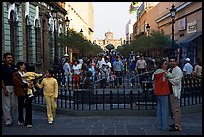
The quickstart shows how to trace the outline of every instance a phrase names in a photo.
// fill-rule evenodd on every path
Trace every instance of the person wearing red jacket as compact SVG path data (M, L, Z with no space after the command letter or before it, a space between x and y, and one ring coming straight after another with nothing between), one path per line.
M158 62L157 61L158 67L158 69L154 72L153 77L154 85L153 83L154 94L156 95L157 99L157 110L156 114L157 118L157 128L160 130L169 130L169 121L168 123L169 109L168 111L169 107L168 96L170 93L170 91L168 81L168 77L172 77L171 76L168 72L167 74L167 62L166 60L162 60Z

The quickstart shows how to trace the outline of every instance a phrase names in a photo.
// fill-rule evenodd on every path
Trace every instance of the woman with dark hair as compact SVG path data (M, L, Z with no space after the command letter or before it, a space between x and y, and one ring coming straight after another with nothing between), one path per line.
M33 87L31 85L27 84L26 80L25 80L21 77L25 72L25 67L26 67L24 62L18 62L16 65L18 71L13 73L13 74L14 90L15 95L18 97L18 125L22 125L24 124L27 128L31 128L32 126L32 98L28 98L27 91L28 86L29 88ZM24 120L23 109L25 105L26 112L25 121Z
M168 78L166 77L171 77L170 73L167 73L167 62L166 60L162 60L158 62L157 61L158 67L156 71L155 71L153 75L154 84L153 87L155 96L156 94L157 100L157 113L156 111L157 119L157 128L160 130L169 130L169 121L168 123L169 109L168 111L169 107L168 96L170 93L169 85L168 82Z

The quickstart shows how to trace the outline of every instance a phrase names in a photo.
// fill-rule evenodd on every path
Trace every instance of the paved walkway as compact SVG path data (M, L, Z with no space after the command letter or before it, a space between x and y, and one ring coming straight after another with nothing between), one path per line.
M47 122L46 113L38 111L33 111L33 128L27 128L23 126L18 126L16 121L12 127L6 127L3 123L2 126L2 135L202 135L202 112L199 112L190 114L186 114L182 116L182 126L183 130L180 132L165 131L161 131L157 130L156 125L156 117L152 116L143 116L145 117L139 116L70 116L66 115L58 114L53 124L49 125Z

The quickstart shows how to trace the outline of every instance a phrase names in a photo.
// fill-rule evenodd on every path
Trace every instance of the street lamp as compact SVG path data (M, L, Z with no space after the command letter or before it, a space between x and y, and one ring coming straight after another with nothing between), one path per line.
M65 21L67 28L67 37L69 36L69 29L70 21L71 21L67 16ZM68 45L66 51L68 54L69 49ZM69 38L67 38L67 39L68 39ZM67 44L68 44L68 43L67 42Z
M171 10L170 8L170 12L172 20L172 46L171 51L172 51L171 55L175 53L173 53L174 51L173 52L174 49L174 28L175 18L176 10L174 5L173 3Z
M57 48L56 32L56 24L57 14L57 10L54 8L52 11L52 13L54 21L54 62L53 66L54 70L57 70L58 65L58 61Z
M65 20L67 28L67 35L68 37L68 33L69 29L68 31L70 23L70 19L67 17L66 16L66 20Z
M149 36L150 26L148 23L146 26L147 34L147 36Z
M80 33L83 34L83 30L81 28Z

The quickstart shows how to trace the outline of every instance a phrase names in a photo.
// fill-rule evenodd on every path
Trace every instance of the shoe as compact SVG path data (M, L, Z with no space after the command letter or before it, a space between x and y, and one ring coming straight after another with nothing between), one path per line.
M23 122L19 122L18 120L18 125L23 125Z
M171 124L173 125L169 125L170 128L175 128L175 124Z
M32 94L27 97L29 98L35 96Z
M32 128L32 125L27 124L29 125L25 126L28 128Z
M52 124L52 121L48 121L49 124Z
M11 127L13 125L10 123L5 125L8 127Z
M177 128L173 127L175 128L170 128L169 131L179 131L179 132L183 130L181 128Z

